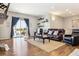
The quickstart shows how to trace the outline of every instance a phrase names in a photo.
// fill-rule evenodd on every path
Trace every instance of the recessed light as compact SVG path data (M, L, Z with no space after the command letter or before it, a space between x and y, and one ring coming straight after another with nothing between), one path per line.
M64 10L67 11L69 11L69 9Z
M51 6L51 9L55 9L54 5L52 8Z
M74 14L68 9L64 10L66 11L70 14Z

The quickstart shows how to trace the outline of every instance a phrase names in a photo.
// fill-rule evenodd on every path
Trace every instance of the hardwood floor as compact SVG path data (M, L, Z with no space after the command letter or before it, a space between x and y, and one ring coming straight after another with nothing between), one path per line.
M0 56L66 56L70 54L75 48L78 48L79 50L79 46L75 46L67 45L62 46L59 48L55 50L48 53L35 46L30 44L30 43L27 42L27 40L18 38L19 39L10 39L4 40L0 40L0 43L3 43L8 44L9 48L10 48L9 51L0 51Z

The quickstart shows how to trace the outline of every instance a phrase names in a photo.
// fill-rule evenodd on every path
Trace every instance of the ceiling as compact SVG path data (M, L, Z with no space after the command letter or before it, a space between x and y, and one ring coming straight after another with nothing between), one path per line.
M63 17L67 17L75 15L79 15L79 3L11 3L9 8L9 12L10 11L21 13L28 14L32 15L39 16L45 15L49 13L53 15L55 15Z

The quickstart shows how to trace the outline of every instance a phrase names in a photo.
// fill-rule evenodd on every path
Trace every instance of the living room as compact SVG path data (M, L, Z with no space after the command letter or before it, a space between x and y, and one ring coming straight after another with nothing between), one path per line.
M7 8L3 6L8 6L8 3L4 4L5 3L0 3L0 13L7 15L9 16L6 18L2 17L2 15L0 15L1 19L0 17L0 55L3 56L75 56L79 55L79 39L78 41L79 35L79 22L78 24L79 18L79 11L78 13L79 7L78 9L79 4L77 3L10 3L6 14L5 13L4 8ZM3 10L4 12L4 13L2 12Z

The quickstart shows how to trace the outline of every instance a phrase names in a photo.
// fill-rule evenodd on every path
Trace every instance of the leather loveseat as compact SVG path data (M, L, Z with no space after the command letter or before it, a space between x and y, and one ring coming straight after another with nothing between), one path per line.
M63 37L65 33L65 30L63 29L48 29L48 32L51 31L52 31L52 34L50 34L48 33L48 37L53 40L58 40L59 41L63 40Z

